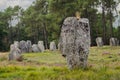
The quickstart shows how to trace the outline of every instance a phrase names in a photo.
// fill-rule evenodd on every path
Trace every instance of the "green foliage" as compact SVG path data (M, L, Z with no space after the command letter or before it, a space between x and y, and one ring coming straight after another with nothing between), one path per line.
M54 40L57 44L58 43L61 30L61 25L62 27L63 22L66 17L75 16L75 12L78 11L81 13L81 17L88 18L90 22L91 34L91 40L92 46L97 44L95 42L96 37L103 37L104 39L104 43L108 45L109 43L109 38L114 37L120 38L119 37L119 28L113 28L112 24L114 21L116 17L114 16L113 15L112 11L115 11L116 13L116 8L119 3L114 0L109 0L111 1L105 0L36 0L30 7L25 10L18 6L13 7L9 7L2 12L0 12L0 51L6 51L11 43L16 40L18 41L23 40L30 40L33 42L31 43L36 43L40 40L43 40L46 48L48 48L50 42ZM21 21L14 27L7 27L9 26L8 21L12 19L10 18L13 16L18 16L16 13L20 11L21 12L19 17ZM101 13L99 13L97 7L104 9L105 10ZM105 14L102 13L106 12L105 13Z

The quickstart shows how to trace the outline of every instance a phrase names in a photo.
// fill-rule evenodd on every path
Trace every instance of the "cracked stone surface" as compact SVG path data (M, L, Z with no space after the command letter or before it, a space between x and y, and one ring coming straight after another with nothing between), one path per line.
M86 18L82 18L78 20L76 17L69 17L65 19L61 29L60 39L59 43L60 51L62 52L62 56L64 56L66 58L69 69L80 68L85 68L87 65L87 60L89 52L90 44L90 31L89 20Z

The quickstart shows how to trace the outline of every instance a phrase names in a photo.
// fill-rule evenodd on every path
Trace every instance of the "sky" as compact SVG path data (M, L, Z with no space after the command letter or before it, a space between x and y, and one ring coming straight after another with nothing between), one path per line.
M10 6L15 7L13 6L18 5L25 9L29 7L32 3L32 2L36 0L0 0L0 10L4 10L6 8Z
M36 0L0 0L0 10L4 10L6 8L10 6L14 7L14 6L18 5L25 9L29 7L33 2L34 1ZM114 21L113 26L115 26L115 27L119 25L120 25L119 22L120 24L119 20L120 22L120 15L118 18L117 16L115 23ZM120 3L117 8L118 11L120 11ZM101 12L103 10L100 8L98 8L98 11Z

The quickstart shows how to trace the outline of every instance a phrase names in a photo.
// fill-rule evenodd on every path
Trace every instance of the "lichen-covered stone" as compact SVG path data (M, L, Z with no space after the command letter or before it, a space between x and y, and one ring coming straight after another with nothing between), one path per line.
M38 47L42 53L43 51L44 53L45 49L43 41L38 41Z
M119 44L119 40L116 38L112 38L114 37L110 38L110 46L118 46Z
M61 29L60 40L61 38L60 42L60 45L61 49L60 47L63 56L66 57L68 66L70 69L79 68L85 68L87 65L87 60L89 52L90 42L90 33L89 20L85 18L78 19L75 17L69 17L65 19Z
M96 43L98 47L102 47L103 46L103 42L102 37L97 37L96 39Z
M14 41L14 45L18 48L19 48L19 42L18 41Z
M9 60L13 60L22 61L22 57L20 49L15 45L13 43L10 47Z
M39 49L37 44L33 44L32 47L32 51L36 53L39 52L41 52L40 49Z
M55 51L56 49L56 45L54 41L50 42L50 49L51 51Z
M29 40L28 39L26 43L27 51L28 53L32 52L32 42Z
M26 53L27 51L26 41L22 40L21 42L20 40L19 47L22 53Z

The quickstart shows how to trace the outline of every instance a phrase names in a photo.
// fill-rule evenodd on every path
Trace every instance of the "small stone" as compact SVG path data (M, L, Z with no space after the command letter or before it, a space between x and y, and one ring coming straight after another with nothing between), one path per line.
M56 49L56 45L54 41L50 42L50 49L51 51L55 51Z
M98 47L102 47L103 46L103 42L102 37L98 37L97 36L96 41Z
M38 43L38 47L42 53L43 51L44 53L45 49L43 41L39 41Z
M39 49L37 44L33 44L32 47L32 51L38 53L36 52L41 52Z

